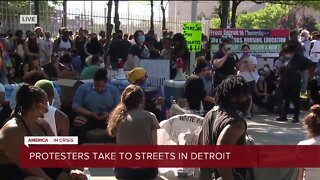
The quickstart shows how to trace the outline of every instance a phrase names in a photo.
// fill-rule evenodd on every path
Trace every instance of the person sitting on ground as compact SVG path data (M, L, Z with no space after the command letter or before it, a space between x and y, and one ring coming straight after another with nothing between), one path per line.
M96 73L94 77L94 82L85 83L79 86L75 93L72 107L74 111L78 114L74 121L74 133L79 136L79 144L83 143L86 136L86 131L96 128L105 128L106 122L108 118L110 113L113 109L120 101L120 94L119 90L115 87L107 83L107 71L103 68L99 68Z
M194 74L190 75L186 81L185 84L185 90L184 95L188 102L189 107L192 111L193 110L199 111L200 109L201 103L206 102L211 103L209 104L214 104L215 102L214 98L207 95L203 78L208 74L210 70L209 69L205 60L203 57L199 57L196 61L195 67Z
M44 79L48 79L48 76L42 71L31 71L30 73L29 71L23 79L23 83L25 83L32 86L38 81ZM19 88L19 86L15 86L15 87L12 92L10 99L10 106L11 110L14 110L16 107L16 95ZM59 109L61 105L61 102L60 97L57 90L55 88L54 91L54 99L53 106Z
M307 134L309 139L302 141L299 142L298 145L320 145L320 104L315 104L317 105L313 105L310 109L310 113L305 117L304 122L305 125L308 132ZM298 179L296 180L306 180L311 179L309 180L318 179L320 176L320 168L300 168L299 171Z
M72 58L70 54L66 53L61 57L60 56L59 63L60 72L58 76L59 76L59 78L69 79L73 79L78 77L77 74L74 69L72 65Z
M113 110L110 116L107 128L107 133L116 138L116 145L157 145L157 131L160 127L158 121L153 113L143 110L144 99L144 95L143 91L139 86L133 85L129 85L123 92L121 97L121 101L119 105ZM114 173L117 179L152 179L156 177L158 173L158 168L115 168Z
M23 76L25 76L28 72L33 71L41 71L41 68L39 58L35 56L31 57L29 61L25 61L24 65L23 66Z
M50 62L44 65L43 68L44 72L46 73L50 80L54 80L58 78L60 74L60 70L61 72L59 65L60 67L58 59L59 55L56 53L52 53L50 60Z
M87 67L83 69L80 75L80 79L93 79L94 76L97 71L100 67L100 57L96 55L92 55L94 56L88 56L86 61L89 61L90 63Z
M48 101L46 93L41 89L24 84L19 89L17 93L17 106L14 111L12 117L0 130L0 159L2 159L0 166L2 172L0 175L0 179L23 179L32 176L33 179L40 178L46 180L66 178L66 174L62 168L19 168L19 162L20 146L24 144L24 136L52 136L54 135L48 123L43 120L45 114L48 110L47 103ZM81 179L85 178L83 173L82 173ZM67 176L67 180L73 177Z
M152 98L149 98L151 97L146 95L150 91L148 91L143 87L147 80L148 76L146 70L142 68L138 67L135 68L129 72L127 77L129 82L134 85L140 86L143 90L145 95L145 102L144 104L145 110L149 111L155 114L158 120L161 121L165 119L165 118L161 111L161 108L160 108L163 104L164 103L163 100L161 93L157 93L156 95L152 94ZM157 96L156 97L156 98L153 97Z
M68 136L69 134L69 119L67 115L65 114L60 110L52 106L53 105L54 97L54 87L51 81L47 80L39 80L34 86L41 89L46 92L48 99L49 104L48 108L48 112L44 115L44 120L46 120L50 126L55 136Z

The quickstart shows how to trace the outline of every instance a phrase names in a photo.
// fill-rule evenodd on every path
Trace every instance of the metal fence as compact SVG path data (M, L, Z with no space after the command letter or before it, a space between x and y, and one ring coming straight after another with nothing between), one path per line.
M89 32L95 32L97 33L102 30L106 30L107 24L107 10L105 7L105 10L101 12L97 11L87 11L76 9L69 9L66 14L67 14L67 27L74 32L81 27L89 30ZM0 15L1 25L0 27L1 33L5 33L9 29L15 30L20 29L24 31L33 29L35 25L26 25L20 24L20 15L33 14L34 10L33 4L21 9L22 8L8 7L7 1L0 1ZM50 31L54 36L58 34L58 29L62 26L63 12L61 8L55 8L47 6L43 7L40 7L39 16L39 25L43 27L44 31ZM119 14L119 19L121 23L120 28L124 33L132 34L137 30L142 30L147 33L150 28L150 16L142 15L132 13L130 14ZM185 22L189 22L188 20L178 19L180 18L175 19L168 17L166 24L167 29L172 31L175 33L182 32L182 24ZM158 34L158 38L162 33L162 17L155 17L154 20L155 33ZM207 35L211 24L210 20L201 20L203 27L203 33ZM111 18L113 25L113 18L113 14Z

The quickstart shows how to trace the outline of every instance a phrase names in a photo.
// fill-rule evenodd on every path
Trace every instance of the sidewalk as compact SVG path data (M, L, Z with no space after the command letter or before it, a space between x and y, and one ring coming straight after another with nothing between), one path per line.
M300 123L291 123L291 116L288 116L289 120L288 122L279 122L275 121L277 115L273 114L264 115L264 114L255 115L251 120L247 120L248 128L248 134L254 138L256 144L261 145L295 145L300 141L305 139L306 134L306 130L303 125L303 119L306 114L307 113L303 112L300 117ZM89 170L91 171L92 176L91 180L117 180L113 176L113 172L112 168L93 168ZM165 180L168 178L160 177L156 180L161 179ZM170 180L179 179L177 178L170 178Z

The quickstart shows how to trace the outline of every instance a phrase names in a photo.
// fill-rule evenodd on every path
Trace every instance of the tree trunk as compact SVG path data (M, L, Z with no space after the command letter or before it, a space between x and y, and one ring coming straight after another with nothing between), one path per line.
M34 14L37 15L37 23L35 24L40 25L39 22L40 16L39 11L40 13L40 3L39 5L40 1L36 0L34 0L34 8L35 6Z
M114 19L115 31L121 30L120 29L120 25L121 23L119 19L119 11L118 13L119 7L119 0L114 0L115 11L114 14Z
M232 0L232 7L231 22L231 28L236 28L236 17L237 9L239 5L242 1L243 0Z
M221 21L220 28L226 28L228 24L229 4L229 0L228 1L222 0L220 0L221 11L221 15L220 17Z
M67 27L67 0L63 0L63 18L62 25L63 27Z
M154 31L154 14L153 10L154 6L154 1L152 0L150 0L151 4L151 11L150 24L151 22L150 26L150 30L153 31Z
M110 43L112 32L113 27L111 23L112 7L112 0L109 0L107 5L108 5L107 20L107 34L106 36L108 45Z
M163 0L161 0L161 4L162 18L162 30L165 30L166 28L166 8L164 7Z

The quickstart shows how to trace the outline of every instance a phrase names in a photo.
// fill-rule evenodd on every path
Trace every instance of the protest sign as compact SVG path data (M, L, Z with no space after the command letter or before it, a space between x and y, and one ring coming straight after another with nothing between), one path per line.
M186 40L187 44L187 46L190 52L197 52L201 51L202 47L202 27L201 23L192 23L188 22L183 24L183 34Z
M241 46L246 43L250 45L251 54L257 57L278 57L280 50L281 52L282 45L288 39L289 33L289 29L274 29L270 30L266 29L210 29L210 36L211 52L215 53L214 52L218 51L219 44L221 41L221 36L227 34L232 35L234 39L234 43L232 45L231 50L237 54L241 54Z

